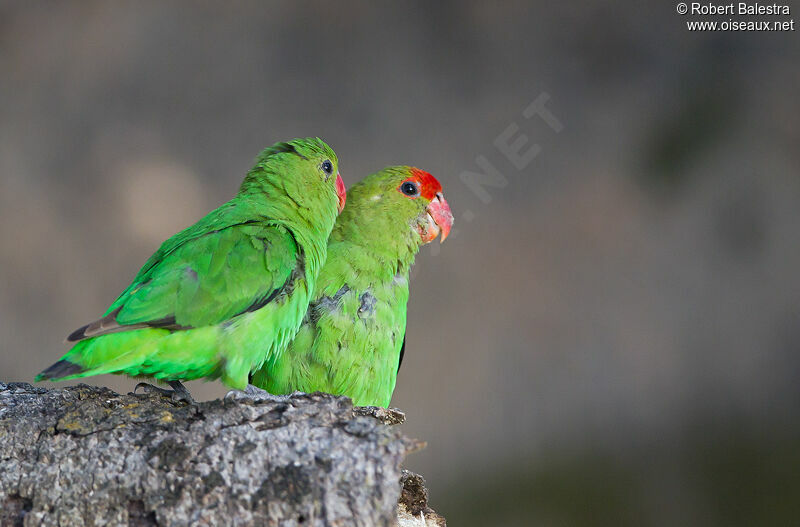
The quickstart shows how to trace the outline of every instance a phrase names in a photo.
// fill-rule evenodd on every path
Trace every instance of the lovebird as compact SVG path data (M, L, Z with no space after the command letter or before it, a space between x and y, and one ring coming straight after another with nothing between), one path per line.
M432 241L441 233L442 243L453 226L453 215L443 195L441 184L429 173L409 166L393 166L370 175L349 189L347 206L337 220L328 244L328 258L320 274L312 301L295 338L283 354L270 356L251 378L251 384L273 395L318 391L349 396L357 406L388 407L404 353L407 305L409 297L409 270L421 246Z
M181 380L218 379L233 389L245 389L251 371L258 368L268 357L282 354L302 322L327 253L327 241L338 214L343 209L346 195L335 152L319 138L306 138L276 144L261 151L234 198L164 242L139 271L131 283L100 318L73 331L66 339L75 345L61 359L38 375L35 380L63 380L109 373L165 380L174 390L145 385L151 391L158 391L192 401Z

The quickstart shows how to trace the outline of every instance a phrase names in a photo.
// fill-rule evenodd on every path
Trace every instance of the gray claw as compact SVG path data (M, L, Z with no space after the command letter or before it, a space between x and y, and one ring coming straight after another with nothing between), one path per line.
M166 389L150 384L142 382L137 384L134 388L133 393L135 396L140 387L145 394L156 394L168 397L174 402L184 402L188 404L196 404L190 393L180 381L167 381L172 388L173 389Z

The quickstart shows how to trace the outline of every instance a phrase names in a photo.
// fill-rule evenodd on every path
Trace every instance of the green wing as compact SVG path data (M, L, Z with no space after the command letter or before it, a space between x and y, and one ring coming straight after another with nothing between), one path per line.
M194 235L186 231L168 240L156 254L142 268L134 281L111 306L103 318L75 331L67 340L74 341L114 332L143 327L164 327L174 329L189 329L221 323L239 314L258 309L278 295L298 264L298 247L292 235L284 227L245 222ZM174 240L183 233L183 239Z

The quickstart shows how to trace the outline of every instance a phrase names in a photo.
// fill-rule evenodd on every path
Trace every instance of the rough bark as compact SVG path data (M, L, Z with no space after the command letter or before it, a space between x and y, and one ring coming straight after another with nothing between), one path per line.
M355 415L349 399L322 394L296 395L284 402L216 401L188 405L157 395L121 395L107 389L82 385L65 389L47 390L22 383L0 384L0 525L81 525L245 525L318 526L443 525L427 507L427 495L417 475L400 475L403 457L420 446L375 417Z
M428 493L424 479L420 475L404 470L401 480L402 490L398 510L398 522L400 527L446 527L445 519L428 506Z

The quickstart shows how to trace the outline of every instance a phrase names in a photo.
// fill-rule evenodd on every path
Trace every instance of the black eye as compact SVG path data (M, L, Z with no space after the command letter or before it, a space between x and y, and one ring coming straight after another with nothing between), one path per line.
M418 186L414 183L410 181L406 181L401 185L400 189L402 193L408 196L415 197L419 195L419 191Z
M325 160L321 165L322 170L326 173L326 174L331 175L333 170L333 166L330 160Z

